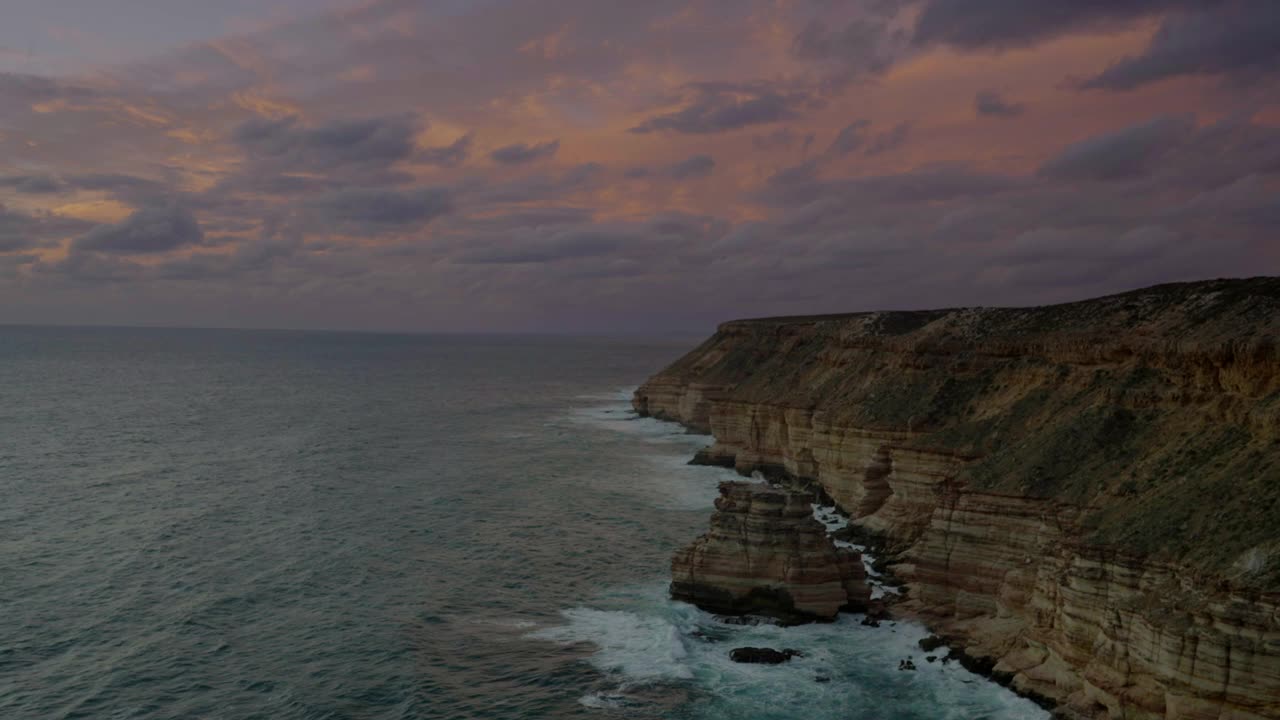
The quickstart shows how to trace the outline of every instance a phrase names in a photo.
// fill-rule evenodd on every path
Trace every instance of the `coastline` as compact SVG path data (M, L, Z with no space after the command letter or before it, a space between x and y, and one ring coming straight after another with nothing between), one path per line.
M716 438L693 461L817 487L846 510L886 566L911 589L895 612L926 622L1024 696L1057 701L1056 716L1082 720L1268 720L1280 714L1280 455L1280 278L1164 285L1066 305L1031 308L982 308L732 321L643 384L632 398L636 413L670 421Z
M880 552L888 542L884 536L867 531L853 523L852 516L818 482L794 475L781 466L773 465L745 473L738 471L740 477L751 478L758 473L761 479L770 484L810 493L815 497L814 509L830 507L844 519L844 526L854 539L851 544L858 548L869 571L874 571L874 578L869 574L873 589L882 591L872 596L877 605L860 614L867 618L885 622L899 620L916 623L922 626L941 644L920 650L929 652L943 646L947 649L946 660L958 662L961 667L993 684L1004 688L1052 713L1060 706L1055 699L1032 690L1020 690L1014 683L1014 674L996 670L997 660L991 657L970 654L957 638L940 635L941 630L925 614L895 611L909 593L909 584L896 576ZM705 453L709 446L696 452L689 461L689 465L700 465L737 470L732 462L727 463ZM703 430L675 418L646 415L637 411L637 417L648 417L680 426L690 435L707 435ZM891 592L885 591L885 586L898 589Z

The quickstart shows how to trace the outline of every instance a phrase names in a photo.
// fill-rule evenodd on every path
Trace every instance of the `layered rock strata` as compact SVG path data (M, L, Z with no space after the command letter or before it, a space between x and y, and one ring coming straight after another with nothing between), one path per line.
M1280 278L1162 286L1068 305L1023 309L989 308L737 321L723 324L713 337L646 383L634 395L639 413L676 420L716 437L699 460L785 476L819 486L852 515L854 525L879 541L881 554L909 591L896 611L920 616L970 656L991 658L996 672L1022 690L1058 701L1060 717L1147 720L1261 720L1280 716Z
M863 609L870 597L860 553L835 547L822 524L814 519L810 495L756 483L722 482L708 532L675 554L672 561L671 596L712 612L731 615L752 614L771 616L788 623L833 619L842 608Z

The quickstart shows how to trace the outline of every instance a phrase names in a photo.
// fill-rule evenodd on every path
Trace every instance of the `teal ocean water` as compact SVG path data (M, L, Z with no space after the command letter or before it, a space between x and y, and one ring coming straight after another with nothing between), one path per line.
M671 551L703 531L723 470L684 464L707 439L628 412L627 391L692 345L694 338L671 340L408 336L319 333L0 327L0 718L317 718L860 718L864 720L1018 720L1047 716L1033 705L957 667L924 663L915 643L925 630L907 624L861 627L855 618L800 628L730 625L664 596ZM798 648L806 655L778 667L733 664L727 652L740 644ZM911 655L920 670L900 673L897 661Z

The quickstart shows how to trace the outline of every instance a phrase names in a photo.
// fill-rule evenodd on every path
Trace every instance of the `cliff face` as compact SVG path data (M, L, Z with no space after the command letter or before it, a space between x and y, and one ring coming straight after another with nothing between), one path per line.
M1188 720L1254 720L1280 717L1280 278L1163 286L1079 303L1031 309L968 309L737 321L724 324L713 337L639 388L633 402L639 413L676 420L714 435L717 442L699 460L790 476L821 485L867 533L878 538L891 568L910 588L900 611L917 614L976 654L995 657L1017 687L1059 700L1064 717Z
M809 495L753 483L735 482L721 484L709 532L676 553L672 561L672 597L690 602L712 612L728 614L760 614L773 616L788 622L833 619L842 607L864 608L870 596L860 553L836 547L821 524L814 517Z

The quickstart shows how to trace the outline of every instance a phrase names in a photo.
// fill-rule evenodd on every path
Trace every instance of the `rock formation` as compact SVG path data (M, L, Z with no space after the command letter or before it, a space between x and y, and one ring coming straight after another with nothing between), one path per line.
M712 612L731 615L748 614L767 615L789 623L833 619L842 607L862 608L870 597L859 552L837 548L821 523L814 519L810 495L756 483L722 482L708 532L675 554L672 561L671 596Z
M752 664L765 664L774 665L787 662L794 657L799 657L803 654L793 649L776 650L771 648L749 647L734 648L730 653L730 658L733 662Z
M716 442L698 460L816 483L846 510L909 590L896 612L922 617L966 656L989 659L994 673L1024 692L1058 701L1060 717L1138 720L1258 720L1280 717L1280 278L1166 285L1090 301L1030 309L988 308L735 321L639 388L633 404L641 414L672 419L714 435Z

